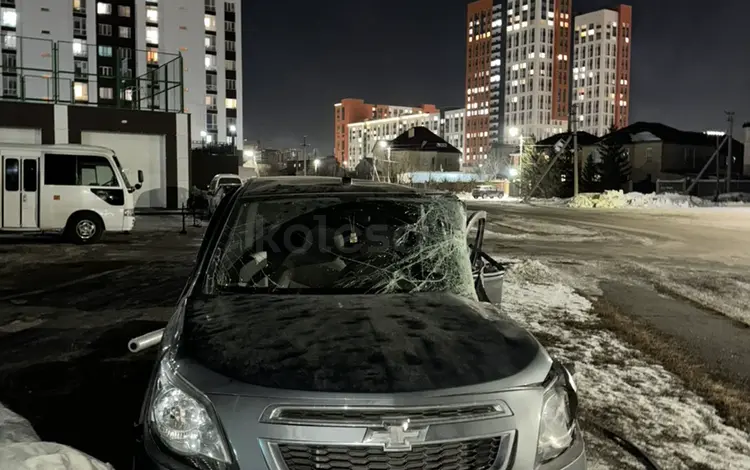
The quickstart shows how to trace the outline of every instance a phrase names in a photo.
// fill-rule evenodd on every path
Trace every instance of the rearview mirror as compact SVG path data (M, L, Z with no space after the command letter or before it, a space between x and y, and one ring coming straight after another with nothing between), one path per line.
M136 183L134 187L136 190L140 190L142 188L142 184L140 183Z
M142 184L144 181L144 174L142 170L138 170L137 174L138 182Z

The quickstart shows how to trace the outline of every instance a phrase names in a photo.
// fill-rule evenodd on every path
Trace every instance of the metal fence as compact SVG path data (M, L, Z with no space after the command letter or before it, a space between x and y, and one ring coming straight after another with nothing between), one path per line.
M664 180L660 179L656 181L656 193L681 193L685 192L694 180L687 178L673 180ZM709 197L717 195L717 179L703 179L698 180L692 194L701 197ZM726 179L719 179L718 186L718 193L721 194L729 192L733 192L750 193L750 180L731 179L731 190L727 192Z
M16 36L9 32L1 32L0 43L3 49L3 60L0 66L2 78L2 99L35 102L107 106L120 108L175 112L184 112L183 60L181 54L171 54L150 50L136 50L103 45L88 44L81 40L63 41Z

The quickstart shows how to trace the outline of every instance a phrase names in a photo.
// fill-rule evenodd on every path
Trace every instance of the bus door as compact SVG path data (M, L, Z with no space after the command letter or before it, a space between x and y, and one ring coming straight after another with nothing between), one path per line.
M2 228L39 228L39 156L18 156L7 154L2 154L2 168L3 188L2 199Z

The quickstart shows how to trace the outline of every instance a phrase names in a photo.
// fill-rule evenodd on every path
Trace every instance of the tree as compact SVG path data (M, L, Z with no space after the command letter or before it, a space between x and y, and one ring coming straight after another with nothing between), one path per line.
M620 190L630 180L631 172L631 167L628 154L620 144L616 143L612 137L601 141L598 146L599 153L601 157L600 167L601 183L601 190ZM610 134L617 130L610 127Z
M600 165L595 160L593 154L589 154L583 167L581 177L582 188L584 192L599 192L600 190L601 177L600 170Z
M524 197L529 196L545 198L555 197L559 197L563 187L561 167L563 166L558 162L552 167L533 194L530 193L535 184L538 182L548 167L553 157L537 148L533 139L527 139L524 143L524 151L521 157L521 164L522 168L520 178L519 186L520 194Z

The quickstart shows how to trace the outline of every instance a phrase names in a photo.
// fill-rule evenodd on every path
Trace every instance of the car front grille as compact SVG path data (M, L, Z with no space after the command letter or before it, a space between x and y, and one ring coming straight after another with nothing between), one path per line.
M375 407L351 408L325 407L311 408L279 407L270 411L271 421L302 423L323 423L331 425L377 425L388 419L408 420L412 424L423 424L455 422L496 418L511 415L507 405L501 402L485 405L415 408L379 408Z
M416 445L409 451L397 452L386 452L382 447L368 446L343 446L279 444L279 450L288 470L492 470L498 461L503 447L503 437L494 437L456 442Z

